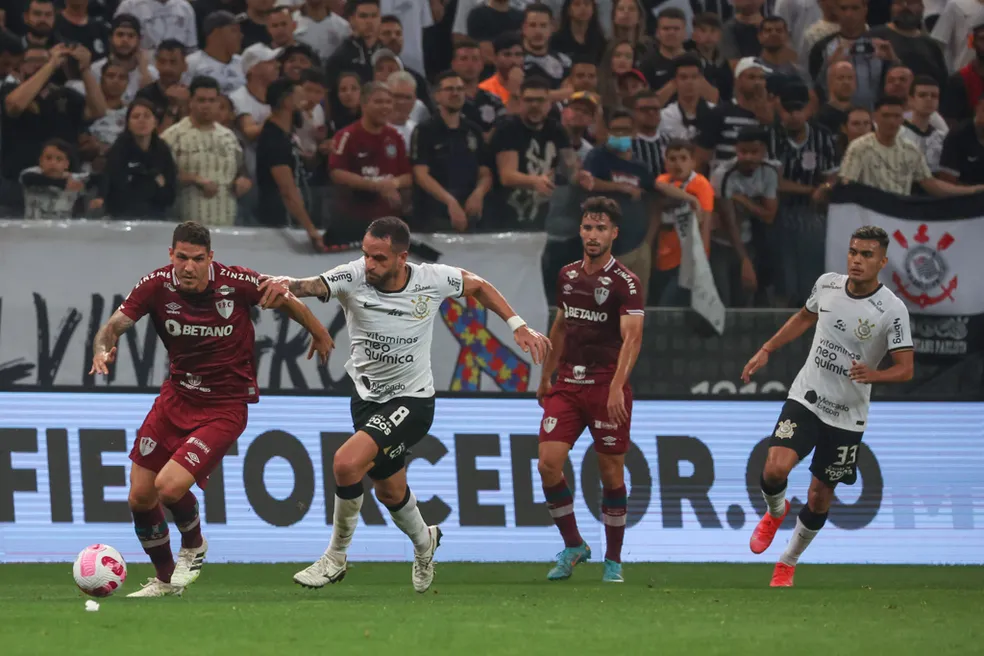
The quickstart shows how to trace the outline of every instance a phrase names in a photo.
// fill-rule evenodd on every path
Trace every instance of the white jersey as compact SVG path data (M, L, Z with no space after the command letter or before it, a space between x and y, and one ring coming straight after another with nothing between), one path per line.
M787 398L797 401L810 410L823 422L833 427L856 432L864 432L870 401L871 385L851 381L849 374L853 362L864 363L874 370L888 352L913 349L907 308L901 300L885 286L879 286L875 292L863 297L851 296L846 288L847 275L827 272L818 279L806 304L806 309L819 315L809 356L793 383Z
M460 297L464 289L462 271L457 268L440 264L408 264L409 274L405 287L401 291L385 292L377 289L366 281L364 259L359 259L336 267L320 276L329 290L329 298L336 298L343 308L350 338L350 357L344 366L362 400L382 403L396 397L404 396L424 398L434 396L435 391L430 359L433 323L444 300L449 297Z

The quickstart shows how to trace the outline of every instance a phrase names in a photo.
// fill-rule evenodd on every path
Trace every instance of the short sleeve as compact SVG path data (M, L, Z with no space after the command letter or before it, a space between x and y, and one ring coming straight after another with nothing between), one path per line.
M404 140L401 135L396 141L397 154L396 161L396 175L403 175L411 173L411 165Z
M714 192L713 188L707 179L703 176L699 176L689 185L686 190L697 198L703 211L712 212L714 208Z
M595 178L600 180L607 181L611 181L611 170L602 156L604 149L603 147L596 147L590 151L584 159L583 168Z
M804 306L807 311L815 314L819 313L820 294L823 284L828 283L833 275L829 273L825 273L819 277L815 283L809 296Z
M501 152L512 151L519 151L522 147L521 141L522 134L513 121L507 121L497 128L493 134L490 144L490 149L494 156Z
M846 180L856 182L860 179L862 172L862 158L859 154L858 144L862 142L856 140L848 146L842 161L839 172L839 176Z
M294 158L291 143L285 139L265 139L262 145L264 153L263 166L267 168L272 168L278 166L286 166L289 168L294 164Z
M443 298L461 298L464 288L463 273L461 269L456 267L440 264L420 265L425 266L429 269L429 273L435 277L434 286Z
M555 123L554 127L552 139L558 152L562 150L572 148L572 146L566 130L561 127L559 123Z
M321 274L320 277L329 291L328 295L320 299L326 303L330 298L340 298L348 296L356 287L360 283L360 279L359 260L356 260L343 264Z
M430 165L429 158L432 152L431 141L429 137L429 132L424 125L418 125L414 130L411 137L410 160L412 165Z
M620 315L626 315L643 316L645 300L641 292L642 288L639 279L632 273L626 270L617 273L617 278L621 283L618 287L621 295L619 311ZM623 275L628 278L622 278Z
M963 130L956 130L949 133L944 139L939 164L939 170L952 175L959 180L961 169L962 142Z
M351 142L353 138L353 132L345 130L339 135L329 158L329 169L336 169L346 171L352 171L351 161L352 159L350 152L356 148Z
M238 266L228 266L227 269L231 272L242 275L237 277L236 284L237 296L251 307L259 304L263 294L259 289L259 278L260 274L253 270L246 267Z
M763 178L763 198L776 199L778 194L779 174L776 168L767 164L763 164L764 175Z
M914 157L912 173L912 181L919 182L933 177L926 156L920 151L916 150L915 152L917 156Z
M899 301L887 313L890 321L886 336L888 352L909 350L913 350L913 345L910 327L909 314L907 309L903 303Z
M118 309L121 312L134 322L138 321L145 315L149 313L152 309L157 290L160 289L160 285L156 283L156 277L149 275L141 279L126 297Z
M697 129L697 133L694 139L694 144L698 147L708 150L712 150L716 147L719 140L722 122L719 106L706 114L702 119L698 120Z

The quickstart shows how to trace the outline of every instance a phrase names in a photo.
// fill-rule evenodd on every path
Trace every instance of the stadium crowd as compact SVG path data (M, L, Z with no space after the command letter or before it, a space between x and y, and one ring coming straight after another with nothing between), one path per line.
M614 254L640 277L651 305L685 306L688 293L677 284L682 255L675 216L695 210L718 292L727 307L801 305L824 267L825 206L832 183L853 181L897 194L956 195L984 188L984 0L548 0L76 0L5 0L0 18L0 211L4 217L35 219L87 218L192 220L211 226L303 227L318 252L358 242L370 220L387 215L403 216L417 232L546 231L543 273L549 299L560 267L581 256L577 207L591 193L619 200L624 214Z

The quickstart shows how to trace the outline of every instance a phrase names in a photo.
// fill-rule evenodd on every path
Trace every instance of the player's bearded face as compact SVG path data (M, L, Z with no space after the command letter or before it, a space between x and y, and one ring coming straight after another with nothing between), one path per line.
M618 233L617 229L606 215L600 214L586 214L582 219L580 233L585 254L590 258L594 259L604 256L610 251L612 244Z
M209 267L212 261L212 253L203 246L179 242L169 250L171 261L174 267L174 272L181 290L187 292L195 292L202 291L208 283Z
M363 248L366 264L366 281L375 288L385 288L392 280L398 276L401 270L406 264L406 252L395 253L389 241L367 236L363 242Z

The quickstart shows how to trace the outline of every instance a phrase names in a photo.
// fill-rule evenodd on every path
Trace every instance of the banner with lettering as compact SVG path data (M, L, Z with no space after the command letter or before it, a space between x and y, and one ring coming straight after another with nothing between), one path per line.
M860 185L849 185L835 188L829 212L826 243L827 270L845 272L848 246L852 232L862 225L878 225L889 234L888 262L880 276L880 281L905 302L909 310L916 353L920 356L961 356L984 349L984 266L980 255L984 237L984 194L940 199L898 196Z
M142 321L120 339L117 363L108 378L89 376L93 336L142 276L167 264L174 223L0 221L0 389L66 390L107 386L124 390L155 391L167 373L167 355L149 321ZM517 347L505 323L472 299L447 299L435 324L432 352L435 386L440 391L532 392L539 382L539 368ZM495 284L530 326L547 331L547 309L539 264L544 240L543 234L495 234L491 235L423 235L411 255L471 270ZM263 391L318 391L348 395L352 384L342 368L350 350L343 313L337 303L323 304L312 298L306 302L329 329L337 345L326 366L306 359L308 334L278 312L254 312L259 383ZM328 254L314 254L301 233L267 229L212 229L212 244L217 262L248 267L259 272L307 278L362 256L357 250Z

